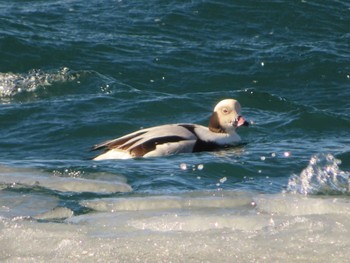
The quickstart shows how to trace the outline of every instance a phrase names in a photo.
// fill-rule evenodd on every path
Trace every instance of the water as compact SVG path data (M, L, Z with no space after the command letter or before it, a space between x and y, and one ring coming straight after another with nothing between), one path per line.
M205 262L221 261L258 262L347 262L350 255L349 223L350 119L350 45L349 20L350 4L345 1L334 1L330 4L317 1L167 1L105 1L51 1L0 1L0 216L0 260L10 262L78 261ZM190 122L206 125L213 106L222 98L235 98L241 102L243 116L253 124L238 131L246 145L213 153L185 154L160 158L95 162L89 159L95 155L89 151L92 145L145 127L169 123Z

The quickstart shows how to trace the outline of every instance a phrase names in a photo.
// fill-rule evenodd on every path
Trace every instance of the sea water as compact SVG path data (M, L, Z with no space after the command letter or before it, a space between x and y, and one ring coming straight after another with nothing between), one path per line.
M349 262L350 222L349 188L350 164L350 32L350 4L346 1L321 2L317 1L123 1L101 0L89 2L79 0L23 1L0 2L0 262L307 262ZM242 115L252 125L237 129L245 145L209 153L184 154L159 158L94 162L90 146L142 128L169 123L195 123L206 125L213 107L222 98L236 98L242 104Z

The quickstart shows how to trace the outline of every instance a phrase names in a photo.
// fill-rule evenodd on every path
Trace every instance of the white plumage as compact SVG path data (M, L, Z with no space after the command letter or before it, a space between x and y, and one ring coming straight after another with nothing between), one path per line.
M203 151L211 151L225 146L238 144L241 140L240 136L236 133L236 129L242 125L247 126L248 124L240 114L240 106L239 102L233 99L226 99L219 102L215 107L210 119L208 127L195 124L172 124L157 126L140 130L116 139L110 140L94 146L92 150L105 150L104 152L93 159L94 160L119 159L125 159L137 157L151 157L162 156L180 153L196 152Z

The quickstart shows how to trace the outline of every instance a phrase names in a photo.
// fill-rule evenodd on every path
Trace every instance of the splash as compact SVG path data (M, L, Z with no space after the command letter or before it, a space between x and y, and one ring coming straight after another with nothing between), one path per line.
M77 74L73 74L67 67L63 67L57 72L49 73L43 72L40 70L32 70L25 74L5 73L0 73L0 97L9 97L25 91L29 92L34 91L39 87L49 86L56 82L74 81L78 77Z
M305 195L312 194L345 194L349 193L350 172L340 170L339 167L341 161L337 159L331 154L317 154L311 158L307 167L301 172L299 176L295 175L290 178L287 188L289 192L296 193L300 193Z

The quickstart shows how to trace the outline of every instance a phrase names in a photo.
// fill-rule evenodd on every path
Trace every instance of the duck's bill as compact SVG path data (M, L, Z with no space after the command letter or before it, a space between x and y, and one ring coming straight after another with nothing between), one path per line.
M237 127L244 126L249 126L249 122L248 122L241 116L238 117Z

